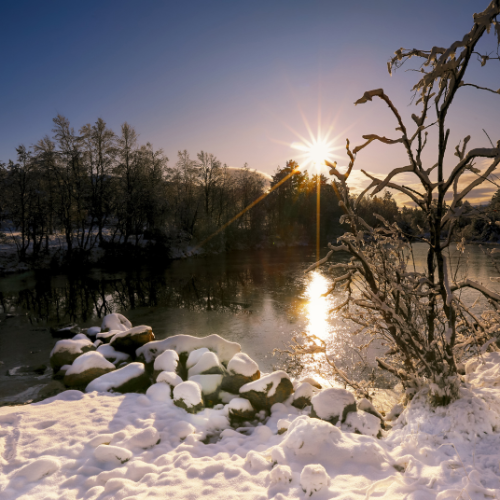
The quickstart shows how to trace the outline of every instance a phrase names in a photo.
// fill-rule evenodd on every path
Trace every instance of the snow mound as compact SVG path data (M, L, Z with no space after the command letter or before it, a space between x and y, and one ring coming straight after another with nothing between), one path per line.
M248 377L252 377L259 369L258 364L253 360L245 353L237 353L232 357L227 366L228 370L231 374L239 374Z
M265 393L268 397L272 397L276 392L276 390L282 379L290 379L287 373L283 371L276 371L261 378L252 382L247 383L240 388L240 395L248 392L253 391L261 393Z
M137 349L136 353L138 357L142 355L147 363L152 362L156 356L168 349L175 350L178 354L185 353L190 353L194 350L204 347L216 353L221 362L226 363L237 353L241 351L241 346L237 343L228 341L215 334L200 338L185 335L179 335L158 341L153 341Z
M144 449L153 447L155 445L160 441L160 435L157 429L150 426L134 434L129 440L130 444Z
M306 494L308 496L312 495L312 493L319 491L324 488L327 488L330 482L330 478L325 469L321 464L309 464L304 467L301 473L300 478L300 483L303 490Z
M70 375L79 374L91 369L96 368L109 369L114 370L115 366L104 357L101 353L95 351L91 351L78 356L65 374L66 376Z
M84 339L90 340L87 335L86 335L82 333L79 333L72 337L72 340L86 340Z
M48 476L59 470L61 466L60 461L54 458L49 457L45 458L39 458L27 465L23 467L16 472L16 476L23 476L27 482L33 482L37 481L46 476Z
M181 383L182 379L179 375L174 372L162 371L158 376L156 380L157 383L161 382L169 385L173 387L174 387Z
M359 410L356 412L349 412L343 425L343 429L353 432L357 432L361 434L376 437L378 436L381 430L381 422L379 418L371 414L364 411Z
M214 373L217 374L223 371L218 358L216 354L212 352L206 352L201 355L198 361L193 367L188 370L188 377L190 378L195 375L206 374L210 374Z
M235 410L243 412L246 411L253 411L253 408L251 404L248 400L244 398L240 398L236 397L231 400L227 406L229 410Z
M107 392L123 385L133 379L145 375L145 366L141 363L131 363L131 364L104 375L93 380L86 388L85 392L89 393L94 391L101 392Z
M104 444L101 444L95 448L94 453L95 458L100 462L110 462L116 464L122 464L128 461L133 455L131 451L117 446L113 446Z
M481 356L472 359L467 362L465 368L467 376L467 380L476 387L496 387L500 386L500 352L494 352L490 353L486 353Z
M171 400L171 390L170 386L164 383L155 383L148 388L146 392L146 396L155 401L160 402L166 402Z
M117 313L113 313L106 315L103 319L101 326L101 331L108 330L115 330L124 331L132 328L132 324L126 317L121 314Z
M269 478L272 485L280 484L285 485L291 482L293 477L292 475L292 471L290 467L286 465L278 465L273 468L269 474Z
M344 421L349 411L356 411L356 402L352 393L344 389L336 388L330 388L321 391L311 398L312 411L311 415L321 419L330 421L335 424L337 420Z
M154 371L160 371L175 372L177 368L179 357L176 351L168 349L170 350L166 350L155 359L154 366Z
M192 381L186 381L176 386L173 391L174 399L176 401L181 401L189 408L195 407L203 403L201 389L199 385Z

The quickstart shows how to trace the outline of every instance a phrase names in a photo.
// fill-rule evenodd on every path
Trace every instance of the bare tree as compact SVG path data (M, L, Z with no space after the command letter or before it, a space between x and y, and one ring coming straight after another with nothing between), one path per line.
M500 140L495 146L466 150L470 136L454 148L458 161L445 179L444 160L450 132L446 125L447 115L454 98L461 87L468 85L464 78L479 39L494 28L500 46L500 0L493 0L483 12L474 15L474 23L470 32L447 48L434 47L430 50L399 49L388 63L389 73L414 56L424 61L419 70L421 77L412 89L419 97L416 104L421 104L421 113L411 115L416 127L410 132L396 107L382 89L367 91L355 104L363 104L377 97L386 103L395 120L400 136L392 139L374 134L364 135L365 143L351 150L347 140L347 151L350 161L347 171L342 174L335 165L327 162L338 181L334 184L343 213L342 220L350 224L351 230L338 239L339 246L330 245L329 254L309 269L322 265L334 252L345 251L351 255L350 262L333 265L342 272L334 281L334 290L342 283L346 296L335 309L342 312L343 316L358 326L357 330L385 340L389 350L384 358L377 358L378 365L400 378L410 397L420 387L427 384L432 401L436 404L446 404L457 397L460 384L457 364L469 350L492 347L500 334L500 295L479 283L469 279L454 281L444 251L452 243L455 224L463 209L462 201L494 171L500 162ZM430 230L426 268L424 272L418 272L412 265L412 246L399 227L385 222L382 227L374 228L359 216L358 207L365 194L375 195L386 188L401 192L425 213ZM404 146L410 164L393 169L383 180L362 171L372 180L370 186L356 199L350 196L347 182L354 166L356 154L374 141ZM458 291L466 288L472 289L484 296L491 306L480 315L464 304ZM424 167L422 156L430 126L437 132L438 141L435 164ZM324 351L324 347L310 338L308 344L294 348L296 354ZM395 182L394 177L404 173L414 175L420 187L414 188ZM476 172L477 177L459 189L461 177L468 171ZM474 166L474 161L479 158L490 160L489 166L481 173ZM451 203L444 202L447 192L452 194ZM481 57L481 66L493 58ZM429 116L433 111L435 115L431 124ZM364 384L353 384L361 389ZM458 247L463 250L463 242Z

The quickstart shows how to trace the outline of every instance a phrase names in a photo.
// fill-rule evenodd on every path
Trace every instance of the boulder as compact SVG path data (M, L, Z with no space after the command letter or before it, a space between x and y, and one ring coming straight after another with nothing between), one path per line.
M236 353L227 365L228 372L224 377L221 388L223 390L234 394L238 394L241 387L248 383L260 379L260 373L259 368L256 362L252 360L249 356L243 353Z
M154 371L153 378L156 379L159 374L164 371L169 372L176 372L178 365L179 361L179 357L176 351L172 350L166 350L155 359L154 364Z
M346 390L339 388L330 388L320 391L311 398L311 404L312 408L311 413L311 418L318 418L329 422L334 425L339 421L344 422L349 412L356 412L356 402L353 394Z
M348 413L348 414L343 425L343 429L359 434L375 437L381 437L381 420L377 417L367 412L358 409L357 411Z
M93 380L105 374L115 370L115 366L110 362L101 354L97 352L92 351L83 354L77 358L66 372L63 381L66 386L72 388L84 388Z
M241 423L245 421L253 420L255 418L256 412L249 400L245 398L233 398L227 406L228 412L228 416L230 420L232 425Z
M175 405L185 410L189 413L196 413L203 408L203 402L201 388L196 382L191 381L187 381L181 383L174 388L173 393L173 400Z
M70 323L72 324L61 325L54 327L50 327L50 332L53 337L66 339L71 338L76 334L80 333L80 327L75 323Z
M311 399L319 390L308 382L304 381L304 382L299 383L295 390L294 397L292 404L295 408L302 409L311 405Z
M268 410L276 403L284 402L293 392L293 386L288 375L283 371L278 371L267 375L259 379L242 386L239 391L241 397L248 399L257 410Z
M144 393L150 385L150 380L143 364L134 362L99 377L90 382L84 391L89 392L97 391L100 392L117 392L122 393L135 392Z
M178 385L182 382L183 382L182 378L176 373L175 372L171 372L163 371L157 376L156 381L158 383L166 383L172 388Z
M108 344L102 344L97 347L97 352L101 354L109 361L116 365L117 365L123 362L127 362L131 360L131 358L128 354L115 350L114 347Z
M86 330L86 335L92 338L96 337L97 334L101 332L101 328L99 327L91 327Z
M96 348L89 339L81 339L77 340L67 339L57 341L50 355L50 363L55 373L64 365L71 365L75 359L86 352L96 350Z
M205 406L212 407L220 402L219 393L222 380L222 375L218 374L207 374L203 375L194 375L188 379L196 383L200 386Z
M225 374L225 369L221 364L216 354L212 352L208 351L203 353L200 357L197 363L188 370L188 377L190 378L195 375L200 375L217 374L221 375Z
M121 314L117 313L113 313L106 315L103 319L101 326L101 332L104 332L114 330L124 331L128 330L132 328L132 324L126 317Z
M98 340L100 341L104 344L108 344L115 335L119 333L122 333L122 330L112 330L104 332L103 332L96 334L96 341Z
M135 353L138 348L151 341L155 338L150 326L142 325L116 334L110 341L110 345L112 346L117 350L135 356Z

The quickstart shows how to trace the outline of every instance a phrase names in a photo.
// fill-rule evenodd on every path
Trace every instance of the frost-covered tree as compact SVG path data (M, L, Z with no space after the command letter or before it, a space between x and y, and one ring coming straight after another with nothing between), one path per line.
M382 89L368 91L354 104L363 104L376 98L385 102L394 118L400 136L392 139L374 134L364 135L365 143L351 150L347 140L347 151L350 161L347 171L341 173L335 164L327 163L336 177L335 187L344 213L342 220L350 224L350 231L339 238L337 246L330 245L330 251L325 258L313 265L312 269L327 261L334 252L344 251L351 255L350 261L331 266L341 270L341 275L335 278L333 291L342 285L346 296L336 308L345 318L358 325L359 331L384 339L389 349L384 358L377 358L378 365L399 378L410 397L419 387L428 386L431 398L435 404L446 404L457 397L460 385L459 362L472 349L495 348L495 341L500 340L500 295L472 279L455 280L444 252L452 243L455 225L465 206L466 196L493 172L500 162L500 141L490 147L475 148L467 151L468 136L455 149L456 163L447 177L443 168L450 132L447 126L447 116L456 94L466 85L500 94L500 90L489 89L466 81L467 68L477 55L483 66L493 59L490 54L476 53L476 47L482 36L493 30L500 46L500 0L493 0L483 12L473 15L474 25L464 37L446 48L434 47L430 50L399 49L387 65L390 73L411 58L417 58L423 62L419 69L420 78L413 88L418 98L416 104L421 106L420 114L411 114L414 124L413 131L404 123L399 111ZM374 195L387 188L404 193L425 215L430 233L425 271L419 272L412 262L412 248L402 230L395 224L384 223L382 227L374 228L360 217L358 208L365 193ZM394 169L383 180L364 172L371 180L369 187L356 199L349 195L348 179L355 162L356 155L373 141L402 146L408 156L408 164ZM476 313L464 303L460 291L471 288L484 297L490 306L481 313ZM437 148L433 165L424 165L422 154L427 142L428 130L437 133ZM325 351L325 346L317 339L310 338L305 344L295 346L295 355ZM398 174L413 174L421 187L415 189L397 182ZM482 173L473 166L476 159L485 159L489 164ZM478 175L463 187L462 176L471 171ZM345 375L332 365L335 371L346 381ZM361 391L364 385L352 383ZM452 201L445 201L450 192ZM463 243L457 247L463 250Z

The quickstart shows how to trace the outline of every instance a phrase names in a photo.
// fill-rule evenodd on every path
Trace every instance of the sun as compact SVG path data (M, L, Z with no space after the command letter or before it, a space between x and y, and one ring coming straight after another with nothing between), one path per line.
M292 143L291 147L296 150L304 152L297 157L302 168L307 169L310 165L317 173L321 173L324 169L326 171L325 160L332 162L334 161L334 150L339 149L334 146L333 140L328 141L328 140L322 138L318 138L310 141L304 140Z

